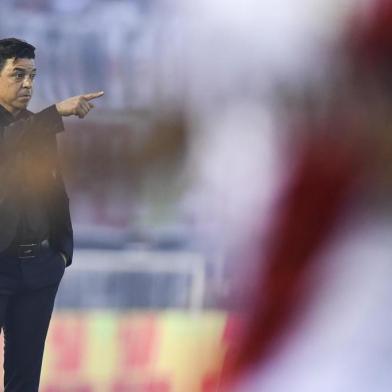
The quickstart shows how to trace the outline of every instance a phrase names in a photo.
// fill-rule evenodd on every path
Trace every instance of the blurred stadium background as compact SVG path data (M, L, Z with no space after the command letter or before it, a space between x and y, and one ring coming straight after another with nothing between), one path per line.
M55 314L49 334L41 391L46 392L95 392L162 391L189 392L218 390L219 366L236 328L235 304L241 293L231 278L241 273L248 241L252 240L255 213L259 224L269 220L268 209L282 178L279 163L279 141L275 131L278 126L273 106L276 83L298 83L303 77L318 77L320 43L335 30L353 1L236 1L100 0L5 0L1 2L0 36L24 39L36 46L38 72L31 110L36 111L66 97L86 92L104 90L105 95L85 120L65 120L67 131L59 137L63 171L70 197L76 244L74 263L66 272L58 295Z

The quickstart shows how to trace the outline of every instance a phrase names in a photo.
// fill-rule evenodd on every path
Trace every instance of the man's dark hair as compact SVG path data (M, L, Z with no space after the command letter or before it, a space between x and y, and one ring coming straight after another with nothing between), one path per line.
M1 72L7 60L8 59L13 58L18 59L22 58L35 59L35 47L28 43L22 40L15 38L0 39L0 72Z

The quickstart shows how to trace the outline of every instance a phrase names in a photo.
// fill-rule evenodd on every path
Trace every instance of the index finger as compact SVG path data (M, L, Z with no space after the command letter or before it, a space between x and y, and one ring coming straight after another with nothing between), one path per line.
M104 91L100 91L100 92L89 93L87 94L83 94L82 97L88 101L93 99L98 98L104 95Z

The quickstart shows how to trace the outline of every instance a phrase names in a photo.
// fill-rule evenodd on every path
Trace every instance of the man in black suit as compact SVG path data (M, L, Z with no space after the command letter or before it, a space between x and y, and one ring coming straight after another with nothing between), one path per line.
M82 119L93 107L89 100L102 96L104 92L92 93L73 97L51 106L34 115L26 109L31 98L34 79L36 72L34 46L14 38L0 40L0 325L4 332L4 382L5 392L38 392L39 382L45 341L57 290L65 268L72 263L73 235L69 209L69 203L57 159L56 134L64 130L62 116L78 115Z

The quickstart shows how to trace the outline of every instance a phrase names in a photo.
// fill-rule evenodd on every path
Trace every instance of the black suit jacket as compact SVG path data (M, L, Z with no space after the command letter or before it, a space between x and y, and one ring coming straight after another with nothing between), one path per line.
M58 251L64 253L67 257L67 265L72 264L73 246L73 232L71 223L68 198L58 162L56 134L64 130L62 119L54 105L38 113L34 114L26 110L21 112L16 118L9 119L10 113L0 106L0 252L8 247L15 238L21 214L21 208L18 197L21 187L21 181L27 181L20 176L20 154L24 151L29 151L28 171L27 180L37 195L41 198L49 216L50 236L51 245Z

